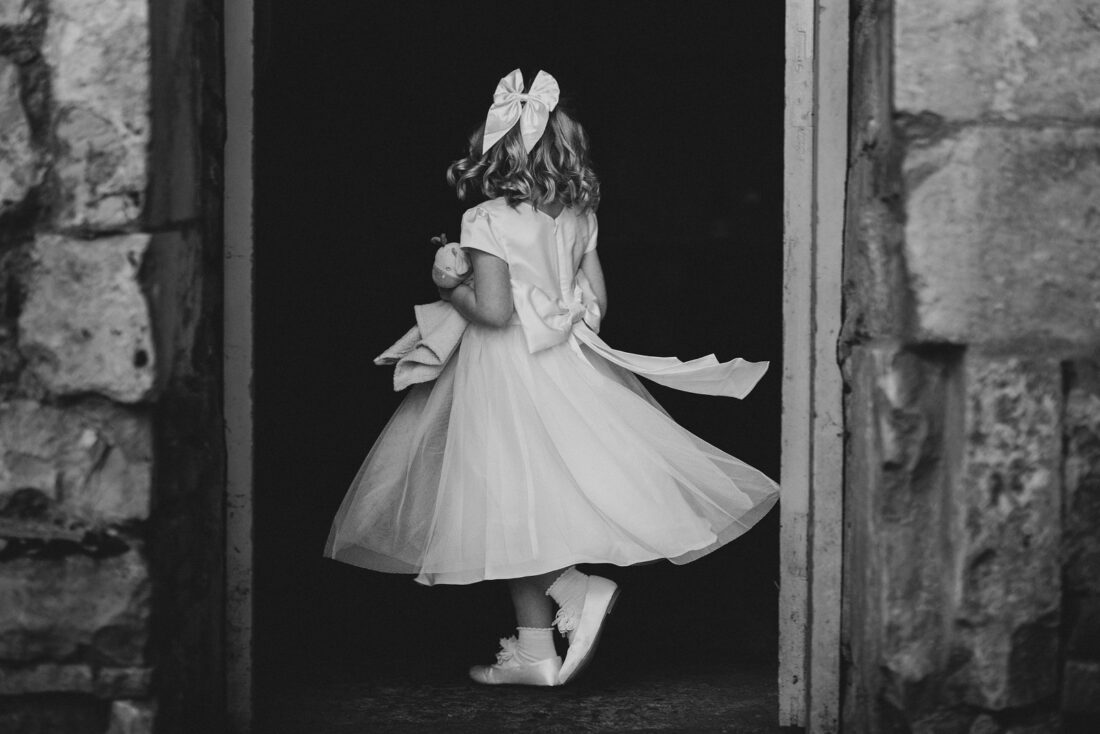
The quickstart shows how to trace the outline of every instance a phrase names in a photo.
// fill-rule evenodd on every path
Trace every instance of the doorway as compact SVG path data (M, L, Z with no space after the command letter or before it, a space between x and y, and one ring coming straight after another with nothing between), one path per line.
M282 707L265 719L265 702L284 701L322 676L369 686L413 686L462 681L466 665L489 660L513 624L503 583L424 589L403 576L388 576L337 563L319 555L331 517L371 443L403 396L392 391L391 372L370 361L409 326L412 305L437 298L425 274L432 235L445 230L453 239L464 208L441 178L445 164L461 154L466 136L484 115L496 80L512 68L551 70L590 134L603 189L600 249L615 301L601 334L618 347L638 353L771 359L771 373L744 402L699 397L653 387L656 396L684 426L778 479L781 353L783 18L778 4L694 3L688 15L665 3L556 5L555 17L523 19L507 4L331 3L303 14L300 3L272 2L258 41L255 184L255 325L254 664L258 721L265 732L287 717ZM626 683L653 685L656 670L672 685L683 675L756 676L769 701L775 698L778 599L778 511L741 539L690 565L594 569L619 581L625 592L590 677L592 686Z
M843 157L822 168L814 119L845 109L844 89L819 103L818 6L807 0L788 0L785 33L783 9L696 2L686 18L669 4L582 4L555 6L562 16L524 23L506 3L419 5L334 3L305 15L285 0L257 7L253 48L251 3L226 3L230 137L227 153L227 412L230 448L230 700L238 731L246 728L254 700L259 720L269 693L303 691L322 674L357 691L386 671L459 680L467 664L485 659L511 624L505 593L491 584L424 589L404 577L383 576L320 558L327 523L371 441L400 398L389 389L390 375L369 360L404 329L409 306L436 298L422 271L436 230L455 236L462 205L442 181L441 168L460 153L465 135L484 113L495 79L512 68L552 70L590 132L606 196L601 209L601 248L616 304L604 334L623 349L688 357L708 352L772 360L772 372L743 404L653 389L675 417L705 439L778 476L780 374L784 388L784 489L796 497L784 512L784 584L800 608L784 611L786 699L809 698L811 631L795 641L788 632L804 623L811 573L788 568L792 547L812 556L811 451L795 426L799 412L821 407L821 393L789 400L790 383L817 381L817 372L782 372L782 355L809 356L792 342L791 319L820 311L817 296L792 296L792 263L823 245L811 205L822 184L843 184ZM638 606L621 605L590 677L591 685L615 684L646 668L672 672L648 697L670 692L697 672L760 669L743 679L774 693L778 513L746 536L690 566L599 570L637 592ZM832 48L834 82L846 73L846 35ZM255 125L234 91L248 93L255 62ZM839 40L846 12L834 11L828 34ZM781 723L803 723L803 713L780 705ZM787 117L783 121L783 40L787 54ZM791 206L791 189L805 183L810 197ZM255 230L240 199L255 194ZM247 158L255 129L255 165L233 173ZM492 37L492 44L456 44L454 38ZM254 352L255 404L246 397ZM822 656L827 699L832 654ZM839 263L838 229L826 242ZM243 305L255 300L255 333ZM780 338L780 313L788 321L786 349ZM727 684L718 700L739 697ZM791 102L800 84L811 94ZM813 642L828 650L828 633Z

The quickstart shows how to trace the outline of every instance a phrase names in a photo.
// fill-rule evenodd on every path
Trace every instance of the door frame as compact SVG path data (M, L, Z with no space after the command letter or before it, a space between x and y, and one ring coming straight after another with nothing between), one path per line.
M842 261L848 126L848 3L843 0L786 0L785 56L783 347L780 523L779 724L821 734L839 732L843 453L842 383L836 348L841 322ZM224 396L226 451L226 700L230 731L240 734L251 732L253 705L253 357L253 186L254 0L224 0L226 139L225 155Z
M254 703L252 665L253 659L253 391L253 193L254 0L223 0L226 134L224 156L223 387L226 457L225 520L225 659L227 723L230 734L250 734Z
M784 359L783 363L780 522L779 725L802 727L813 734L839 731L843 500L843 386L837 350L842 314L842 265L847 171L849 48L849 3L844 0L786 0L784 155L784 268L783 283Z

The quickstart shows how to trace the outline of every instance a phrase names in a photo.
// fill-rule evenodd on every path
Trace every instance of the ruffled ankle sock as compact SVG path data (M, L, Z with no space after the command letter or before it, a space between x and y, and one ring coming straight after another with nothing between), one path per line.
M578 571L575 567L571 566L563 571L559 576L548 588L545 593L550 596L558 604L559 609L554 621L555 625L563 635L572 630L575 626L583 609L588 585L588 575Z
M532 663L549 658L554 658L557 654L552 637L553 627L544 628L524 627L517 627L518 637L518 645L517 656L522 662Z

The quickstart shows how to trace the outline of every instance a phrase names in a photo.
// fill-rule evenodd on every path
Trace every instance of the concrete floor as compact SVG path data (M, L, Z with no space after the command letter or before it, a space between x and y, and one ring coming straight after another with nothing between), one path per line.
M288 671L261 691L256 730L265 734L339 734L437 732L471 733L506 732L588 733L593 732L726 732L753 734L777 732L775 668L702 665L680 669L656 669L637 664L593 667L569 686L549 689L522 687L484 687L467 681L461 669L450 669L427 676L413 672L398 672L386 679L368 668L329 669L304 680Z

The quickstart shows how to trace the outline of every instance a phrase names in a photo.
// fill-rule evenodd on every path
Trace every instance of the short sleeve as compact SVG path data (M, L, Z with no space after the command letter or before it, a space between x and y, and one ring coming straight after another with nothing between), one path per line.
M598 223L596 215L593 210L589 210L586 215L588 222L588 240L585 247L584 252L586 254L596 249L597 245Z
M508 261L504 248L497 239L492 230L490 216L487 210L480 205L467 210L463 216L459 243L461 247L483 251Z

